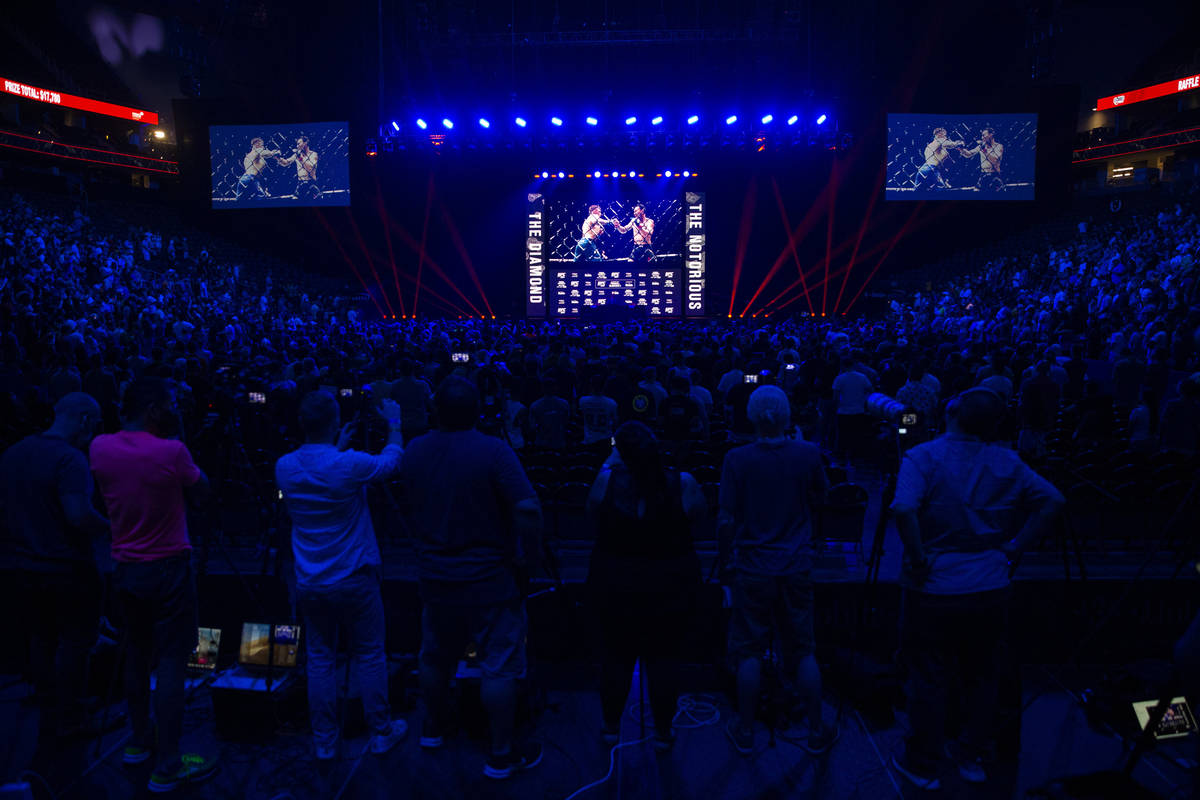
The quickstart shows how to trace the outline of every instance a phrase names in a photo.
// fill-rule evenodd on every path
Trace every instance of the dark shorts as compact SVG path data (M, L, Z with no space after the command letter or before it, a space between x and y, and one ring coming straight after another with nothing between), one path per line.
M737 572L732 587L732 609L728 639L728 651L735 664L744 659L761 657L777 637L780 654L786 659L799 659L815 653L813 625L813 587L810 575L766 576Z
M420 656L421 663L443 669L451 669L464 654L469 643L474 646L482 676L497 679L516 679L524 676L526 669L526 644L528 621L523 602L497 606L473 606L461 607L427 604L422 611L422 644Z

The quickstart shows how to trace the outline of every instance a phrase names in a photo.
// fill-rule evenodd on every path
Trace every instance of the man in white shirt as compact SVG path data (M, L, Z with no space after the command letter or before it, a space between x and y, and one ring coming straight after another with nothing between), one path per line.
M837 450L841 458L847 461L858 453L869 421L866 414L866 400L873 390L872 382L854 367L852 359L844 358L842 364L842 370L832 384L836 406L837 422Z
M366 486L398 474L402 453L401 408L392 400L384 399L378 411L389 423L389 437L380 456L349 450L356 422L341 427L338 403L330 393L318 390L305 396L298 411L307 442L278 460L275 477L294 527L292 532L298 599L308 632L307 670L310 717L318 760L332 760L336 756L338 734L335 666L339 627L349 640L349 650L355 663L367 720L373 734L369 745L373 753L385 753L404 737L408 725L402 720L391 720L388 702L384 611L380 592L381 560L367 501Z
M604 375L597 374L592 377L590 385L591 393L579 399L579 406L584 425L584 445L591 445L609 442L614 434L618 417L618 405L612 398L603 395Z

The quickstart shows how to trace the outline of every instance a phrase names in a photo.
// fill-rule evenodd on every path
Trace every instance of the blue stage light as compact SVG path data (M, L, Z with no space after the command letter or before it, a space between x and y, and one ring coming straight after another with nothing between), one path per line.
M619 173L614 171L611 175L614 179L615 178L619 176Z
M427 123L421 118L418 118L416 121L417 127L424 131L427 127Z
M798 115L793 115L787 120L787 124L790 126L794 125L798 120Z
M673 172L669 170L665 170L664 172L664 176L670 178L668 177L672 177Z
M761 118L761 123L765 125L770 123L774 120L773 115L767 114Z
M565 177L565 173L560 171L559 173L558 171L557 177L560 178L560 179Z
M398 132L400 129L398 122L392 120L391 124L394 130Z
M685 170L682 174L684 178L685 177L689 177L690 175L690 171Z
M625 119L625 124L628 126L635 124L637 120L636 116L630 116Z
M827 116L824 114L822 114L817 118L816 123L817 125L821 125L827 120Z
M737 122L738 118L736 115L730 115L725 119L726 125L731 125Z
M482 128L486 129L490 128L490 122L485 118L481 118L477 121Z
M541 174L542 179L543 178L548 178L549 176L549 172L545 171L544 170Z
M442 121L443 126L447 129L453 129L454 125L452 121L445 117Z
M515 118L515 124L521 128L525 128L527 124L526 120L519 116Z
M687 124L691 125L696 124L699 120L699 115L690 115L687 120Z
M563 121L560 117L554 116L550 120L553 125L557 127L558 126L562 126Z
M592 174L594 178L599 178L601 177L601 173L600 171L596 171Z
M597 126L598 122L597 118L593 116L588 116L585 121L588 125L593 126Z
M663 116L656 116L651 120L651 124L656 126L662 123L663 119Z

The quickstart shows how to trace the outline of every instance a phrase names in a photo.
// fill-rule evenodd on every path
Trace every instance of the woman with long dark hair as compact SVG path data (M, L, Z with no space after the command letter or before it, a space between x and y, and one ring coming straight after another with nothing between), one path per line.
M689 474L664 468L653 432L641 422L627 422L616 431L614 455L599 473L587 501L587 513L595 520L597 532L588 577L589 604L598 628L602 667L603 737L612 744L619 739L620 723L635 664L640 659L649 684L649 697L656 728L655 746L665 750L673 741L671 727L676 707L675 663L686 635L689 615L701 582L699 562L692 544L691 524L705 512L705 501L697 483Z

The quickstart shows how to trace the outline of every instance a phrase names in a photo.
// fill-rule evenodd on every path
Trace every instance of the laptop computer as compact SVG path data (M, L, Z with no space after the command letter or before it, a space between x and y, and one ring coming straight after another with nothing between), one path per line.
M188 673L193 676L211 673L216 669L220 651L221 628L198 627L197 645L189 659L188 666Z
M286 624L274 626L273 637L269 625L265 623L244 622L243 626L238 661L241 666L250 672L265 672L269 669L280 670L289 670L297 665L301 627L297 625Z

